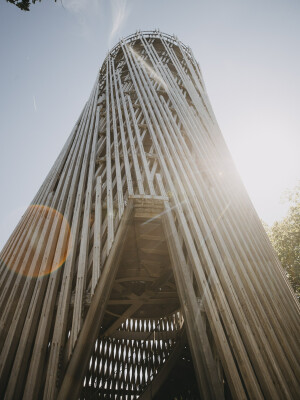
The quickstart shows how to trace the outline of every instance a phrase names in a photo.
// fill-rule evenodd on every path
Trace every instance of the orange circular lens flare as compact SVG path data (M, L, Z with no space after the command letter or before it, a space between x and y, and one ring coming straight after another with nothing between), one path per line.
M24 217L24 225L18 241L18 247L6 255L2 259L8 267L16 273L28 277L38 277L50 274L62 266L67 258L71 248L71 234L69 224L62 214L53 208L41 205L31 205L27 210Z

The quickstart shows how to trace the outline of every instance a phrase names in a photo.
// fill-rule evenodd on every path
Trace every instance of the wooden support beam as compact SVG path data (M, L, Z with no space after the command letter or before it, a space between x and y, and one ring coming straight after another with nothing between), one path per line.
M81 388L86 368L88 364L91 352L98 334L104 315L107 301L109 297L112 285L117 271L124 245L126 241L126 235L129 227L130 219L132 212L132 202L128 202L110 252L102 273L102 277L97 286L90 306L68 366L58 395L58 400L68 400L71 398L78 398Z

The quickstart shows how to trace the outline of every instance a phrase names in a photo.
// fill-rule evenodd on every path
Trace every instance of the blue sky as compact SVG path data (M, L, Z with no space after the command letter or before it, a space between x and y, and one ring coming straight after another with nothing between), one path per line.
M164 32L177 35L181 41L190 46L201 67L210 99L220 127L251 198L261 218L270 223L284 215L287 206L280 204L280 196L285 189L295 186L300 177L300 73L300 2L296 0L129 0L57 0L43 0L31 6L31 11L26 13L3 1L0 5L0 52L1 56L0 97L0 247L2 247L27 206L34 196L59 153L89 95L97 73L108 50L121 38L137 31L159 29Z

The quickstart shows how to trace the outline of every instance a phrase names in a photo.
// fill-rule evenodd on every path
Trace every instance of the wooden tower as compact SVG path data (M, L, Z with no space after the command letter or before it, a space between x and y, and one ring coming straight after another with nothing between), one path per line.
M155 31L136 33L119 42L106 57L91 94L68 140L49 174L1 253L0 298L0 352L1 399L163 399L269 399L299 399L299 306L235 168L212 111L199 67L190 50L175 37Z

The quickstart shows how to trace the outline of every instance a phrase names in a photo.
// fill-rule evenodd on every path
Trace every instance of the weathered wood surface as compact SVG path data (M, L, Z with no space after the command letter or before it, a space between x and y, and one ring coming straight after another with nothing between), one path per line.
M121 399L152 398L151 385L157 392L180 356L180 337L185 329L200 392L203 399L223 399L225 381L234 399L297 399L299 395L299 305L288 283L283 270L237 173L213 113L198 64L190 50L175 37L156 32L138 32L121 41L108 54L96 80L92 93L63 149L36 196L1 252L0 259L0 391L6 399L61 399L115 396Z

